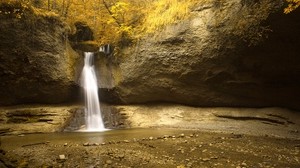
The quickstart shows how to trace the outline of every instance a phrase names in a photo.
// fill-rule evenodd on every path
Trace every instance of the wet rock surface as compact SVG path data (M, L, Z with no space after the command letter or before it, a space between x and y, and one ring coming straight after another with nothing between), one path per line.
M251 136L242 134L228 133L219 133L185 130L176 130L146 129L144 130L122 130L103 133L73 133L73 135L28 135L24 137L2 137L2 148L5 153L0 159L2 164L6 165L36 167L118 167L122 168L133 167L175 167L179 168L188 167L291 167L297 168L300 164L299 149L300 139L278 139L273 137L257 136ZM49 142L37 144L33 142L40 142L44 140ZM38 136L44 138L37 138Z

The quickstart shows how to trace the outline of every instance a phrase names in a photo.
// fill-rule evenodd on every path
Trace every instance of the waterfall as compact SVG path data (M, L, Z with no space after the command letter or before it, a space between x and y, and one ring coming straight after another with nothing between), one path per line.
M85 52L84 55L85 56L84 61L84 65L81 76L81 85L82 85L84 89L85 99L85 113L86 131L104 131L105 129L102 118L101 113L99 99L98 94L98 90L97 79L93 63L94 55L93 53L89 52Z

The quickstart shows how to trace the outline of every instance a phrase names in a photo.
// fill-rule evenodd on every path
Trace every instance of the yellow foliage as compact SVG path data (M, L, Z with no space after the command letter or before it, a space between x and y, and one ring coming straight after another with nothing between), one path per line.
M207 1L205 0L46 0L2 0L0 1L13 1L18 2L20 1L28 3L35 7L34 10L36 14L54 15L55 12L71 25L78 21L85 22L91 27L94 32L95 39L100 45L109 43L120 44L124 46L128 45L132 42L144 36L148 33L152 33L164 28L167 25L176 23L183 19L186 19L190 11L190 9L194 4Z
M195 0L158 0L153 3L148 15L144 18L143 28L147 33L151 33L158 30L167 25L175 23L186 18L190 11L190 7L194 5L197 1Z
M285 0L288 2L288 6L284 9L284 13L287 14L293 11L300 6L300 0Z

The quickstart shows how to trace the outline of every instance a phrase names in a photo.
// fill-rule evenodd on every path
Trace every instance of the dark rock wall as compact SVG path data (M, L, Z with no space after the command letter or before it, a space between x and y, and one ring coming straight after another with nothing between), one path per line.
M140 41L134 46L123 51L124 58L121 62L119 73L114 74L115 78L113 92L121 103L140 103L161 101L181 103L198 106L245 106L249 107L268 106L281 106L300 109L299 56L300 30L299 23L299 10L290 15L285 15L282 10L283 0L272 1L268 0L258 1L230 0L217 3L200 4L194 8L191 19L186 20L174 25L169 25L166 29ZM269 35L268 39L261 41L263 35ZM272 31L268 32L267 24ZM113 103L117 99L111 99ZM108 93L103 90L103 94Z
M78 56L70 47L66 39L67 28L65 24L56 16L36 14L32 10L28 9L24 13L21 18L0 14L1 21L0 24L0 91L0 105L6 105L24 103L59 103L72 100L78 95L77 91L77 87L75 83L76 69L76 60Z

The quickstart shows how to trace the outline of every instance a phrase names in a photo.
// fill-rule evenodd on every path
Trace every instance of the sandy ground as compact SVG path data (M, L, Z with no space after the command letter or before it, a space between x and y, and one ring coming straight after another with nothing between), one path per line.
M244 134L207 132L192 130L164 129L130 129L128 130L114 130L101 133L72 133L50 134L36 134L21 136L8 136L2 137L1 153L2 167L68 167L72 168L99 167L118 167L122 168L135 167L171 167L179 168L190 167L232 167L236 168L247 167L292 167L296 168L300 167L300 140L294 139L286 139L264 136L253 136Z

